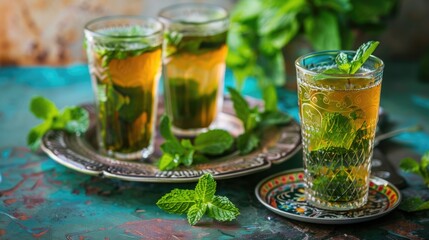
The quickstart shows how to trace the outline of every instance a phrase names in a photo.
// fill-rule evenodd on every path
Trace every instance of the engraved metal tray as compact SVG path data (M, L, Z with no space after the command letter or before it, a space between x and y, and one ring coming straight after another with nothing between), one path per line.
M190 182L197 181L200 176L207 172L211 173L215 179L224 179L242 176L270 168L272 164L281 163L288 159L301 149L300 125L293 120L288 125L269 130L265 133L260 148L247 155L239 155L237 151L225 156L211 160L207 163L197 164L187 167L183 166L170 171L160 171L155 163L161 155L159 147L163 140L158 131L156 137L154 154L148 159L136 161L122 161L100 154L97 150L95 142L95 107L91 104L81 105L90 113L90 126L86 134L79 136L59 130L50 130L42 139L42 150L49 155L52 159L65 166L85 174L130 181L149 182ZM243 130L241 123L235 116L231 100L226 97L216 128L223 128L235 136L239 135ZM254 99L249 99L249 103L254 106L261 106L261 102ZM161 101L158 108L158 118L164 111Z

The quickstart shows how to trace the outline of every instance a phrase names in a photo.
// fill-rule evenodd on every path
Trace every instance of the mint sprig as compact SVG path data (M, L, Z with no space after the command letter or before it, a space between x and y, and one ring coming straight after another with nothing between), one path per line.
M81 134L85 132L89 126L89 117L88 113L85 109L76 106L66 107L60 111L53 102L46 98L40 96L32 97L30 104L30 111L38 118L44 120L43 122L31 129L27 136L27 145L35 152L40 146L42 137L48 131L52 129L57 130L61 129L71 133Z
M261 111L256 107L251 108L250 106L243 96L235 89L229 87L228 90L231 96L233 102L233 106L237 117L242 121L245 131L244 133L238 136L237 141L237 147L239 151L242 155L249 153L258 147L263 135L265 129L273 126L284 125L289 123L292 119L291 117L283 113L276 110L267 110Z
M169 213L178 214L186 213L189 224L193 225L197 224L206 213L210 217L218 221L233 221L239 214L239 210L227 197L215 195L216 189L216 183L212 175L207 173L200 177L198 182L194 190L173 189L173 190L162 197L156 203L158 207Z
M380 43L377 41L369 41L369 42L362 44L358 49L353 57L349 56L344 52L340 52L335 58L336 67L334 68L327 69L314 77L314 80L321 80L327 78L327 74L354 74L358 71L371 55L375 50Z
M189 166L195 162L200 162L208 160L205 154L212 155L219 155L230 149L234 141L233 137L227 131L218 129L211 130L197 135L193 143L188 139L183 139L179 141L179 139L175 137L171 130L171 123L168 117L164 115L161 119L160 124L160 132L165 141L161 146L163 154L159 160L159 170L170 170L175 168L182 164L182 165Z
M422 156L421 161L420 163L414 159L412 158L406 158L402 159L400 163L400 167L403 171L413 173L419 175L423 178L425 184L429 189L429 151Z
M351 66L348 73L352 74L356 73L367 60L375 50L379 44L379 42L377 41L369 41L369 42L362 44L358 49L351 62Z

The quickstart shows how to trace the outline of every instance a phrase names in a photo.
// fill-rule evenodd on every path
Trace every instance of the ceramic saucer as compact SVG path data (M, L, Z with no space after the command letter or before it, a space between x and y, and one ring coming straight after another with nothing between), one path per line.
M401 199L401 195L398 189L392 184L387 181L377 177L371 177L369 194L367 204L359 209L346 211L331 211L317 208L308 204L304 195L304 174L303 169L295 169L282 172L264 179L256 186L255 191L256 196L261 203L270 210L280 215L288 218L305 222L325 224L347 224L368 221L385 215L395 209L399 204Z

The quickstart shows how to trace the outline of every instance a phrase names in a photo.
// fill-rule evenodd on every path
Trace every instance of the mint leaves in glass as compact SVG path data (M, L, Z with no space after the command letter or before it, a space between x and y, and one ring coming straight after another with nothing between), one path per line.
M89 22L85 28L85 33L90 72L96 101L97 115L97 133L99 146L101 151L118 159L130 160L148 157L152 153L155 130L157 95L157 88L161 70L161 50L163 30L162 24L153 18L132 16L115 16L100 18Z
M222 108L225 62L227 51L226 41L228 25L228 14L223 8L207 4L193 3L175 5L162 9L158 15L165 26L163 69L164 75L164 94L166 113L172 122L174 133L182 135L194 135L205 130L215 122L219 112Z
M317 207L333 210L345 210L358 208L364 205L367 201L372 152L378 115L383 68L383 62L371 54L375 49L377 42L370 42L365 44L356 51L326 51L307 54L297 59L296 63L298 87L298 99L302 129L306 191L307 202Z

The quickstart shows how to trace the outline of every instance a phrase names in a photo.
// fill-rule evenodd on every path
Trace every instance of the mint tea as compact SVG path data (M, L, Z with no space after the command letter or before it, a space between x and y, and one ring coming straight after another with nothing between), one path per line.
M164 83L164 95L166 111L171 120L175 132L179 134L193 134L208 128L214 123L222 105L225 67L225 60L227 52L226 42L228 21L226 11L221 8L204 4L182 4L163 9L160 14L161 19L166 25L164 41L164 57L163 61Z
M86 31L89 64L98 113L97 126L100 149L109 155L128 160L148 157L153 150L153 141L155 134L155 130L157 95L157 87L161 69L161 55L162 27L160 22L150 18L128 17L111 17L88 23Z
M298 100L302 130L305 178L306 186L306 197L310 204L322 208L333 210L344 210L358 208L367 202L372 153L377 122L381 88L382 61L372 56L366 65L357 74L333 75L327 75L322 79L317 79L318 74L333 67L329 60L337 52L323 52L305 56L297 60Z

